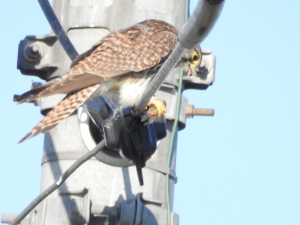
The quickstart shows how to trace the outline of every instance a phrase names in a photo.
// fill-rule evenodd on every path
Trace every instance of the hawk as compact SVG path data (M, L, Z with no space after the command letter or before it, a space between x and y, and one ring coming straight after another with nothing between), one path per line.
M72 62L70 71L66 74L58 78L52 80L21 95L18 99L19 103L28 102L56 94L67 93L66 97L57 105L24 137L18 142L20 143L41 133L47 132L72 113L83 103L87 100L97 96L101 95L107 98L117 98L119 103L123 107L133 107L140 98L149 83L176 45L178 32L175 27L165 22L157 20L146 20L130 27L116 32L111 33L95 44L91 49L80 55ZM197 48L189 50L185 53L178 65L184 68L188 75L195 74L200 65L201 59L200 47ZM154 107L158 116L165 112L165 109L160 110L161 106L155 102L151 102L148 107Z

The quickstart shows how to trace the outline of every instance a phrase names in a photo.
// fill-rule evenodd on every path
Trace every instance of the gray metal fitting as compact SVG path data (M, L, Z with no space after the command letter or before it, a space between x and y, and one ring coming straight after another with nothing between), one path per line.
M56 37L52 35L46 35L44 36L26 36L25 39L20 41L19 48L17 67L21 72L23 74L28 75L32 75L40 77L41 79L48 80L51 75L60 67L58 61L53 61L54 56L51 52L52 46L59 44Z
M215 72L216 58L210 50L202 50L202 60L200 65L201 66L197 68L196 75L188 76L184 76L183 79L183 88L184 90L191 89L205 90L211 85L212 85L215 79Z
M39 62L42 58L44 54L42 48L37 44L33 43L31 44L27 44L23 50L23 54L26 60L28 60L30 62Z

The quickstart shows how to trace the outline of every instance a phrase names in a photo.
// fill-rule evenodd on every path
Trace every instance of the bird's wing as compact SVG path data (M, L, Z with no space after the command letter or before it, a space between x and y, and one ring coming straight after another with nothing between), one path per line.
M116 77L124 75L130 72L137 72L145 70L154 66L163 60L173 49L177 42L177 30L172 26L162 21L152 20L147 20L133 26L110 34L100 41L89 50L76 58L72 63L70 72L61 79L37 93L33 91L33 95L29 97L27 92L26 94L27 99L23 100L21 95L19 101L30 101L55 94L73 92L92 85L98 84Z
M33 88L30 92L34 94L26 97L24 94L28 95L28 93L25 93L19 97L19 103L28 102L41 98L49 96L56 94L73 92L74 91L82 89L93 85L98 84L104 81L104 77L88 72L87 72L80 74L76 75L68 76L51 85L47 87L43 90L39 92L36 92ZM27 98L22 100L22 96L23 96Z

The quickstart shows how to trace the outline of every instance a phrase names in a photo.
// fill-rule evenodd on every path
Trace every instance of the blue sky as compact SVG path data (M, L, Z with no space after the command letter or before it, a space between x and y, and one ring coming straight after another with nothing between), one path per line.
M218 21L211 33L201 44L202 49L211 49L217 58L215 83L205 91L187 91L183 93L188 99L189 103L199 107L215 109L215 117L197 117L187 121L187 128L179 133L177 169L178 182L175 187L175 196L174 211L180 215L180 224L265 225L300 224L300 142L299 137L300 121L299 117L300 75L299 70L300 48L299 1L232 1L228 0ZM19 94L29 89L30 81L38 78L23 76L16 68L18 44L26 35L43 35L49 33L49 26L40 9L37 1L4 1L0 21L3 30L0 45L2 52L1 60L2 86L0 98L2 106L0 121L1 146L0 169L1 184L0 199L0 213L19 213L36 197L39 192L42 149L43 139L42 135L18 145L17 141L42 118L37 107L30 104L19 106L12 102L12 94ZM195 7L195 2L191 1L191 8Z

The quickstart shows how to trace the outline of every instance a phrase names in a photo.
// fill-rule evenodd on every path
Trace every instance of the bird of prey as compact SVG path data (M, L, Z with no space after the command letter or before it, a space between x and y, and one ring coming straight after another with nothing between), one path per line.
M57 105L23 138L18 143L42 133L47 132L72 113L83 103L87 100L100 95L110 98L117 96L119 104L123 107L133 107L140 98L152 78L153 78L176 45L178 32L173 26L165 22L157 20L146 20L130 27L116 32L111 33L95 44L91 49L80 55L72 62L70 71L66 74L58 78L52 80L21 95L18 99L19 103L28 102L56 94L67 93L66 97ZM201 59L201 52L199 47L189 50L185 53L178 65L184 68L188 75L195 74L200 65ZM149 107L154 107L158 116L165 112L164 109L160 110L162 104L150 103Z

